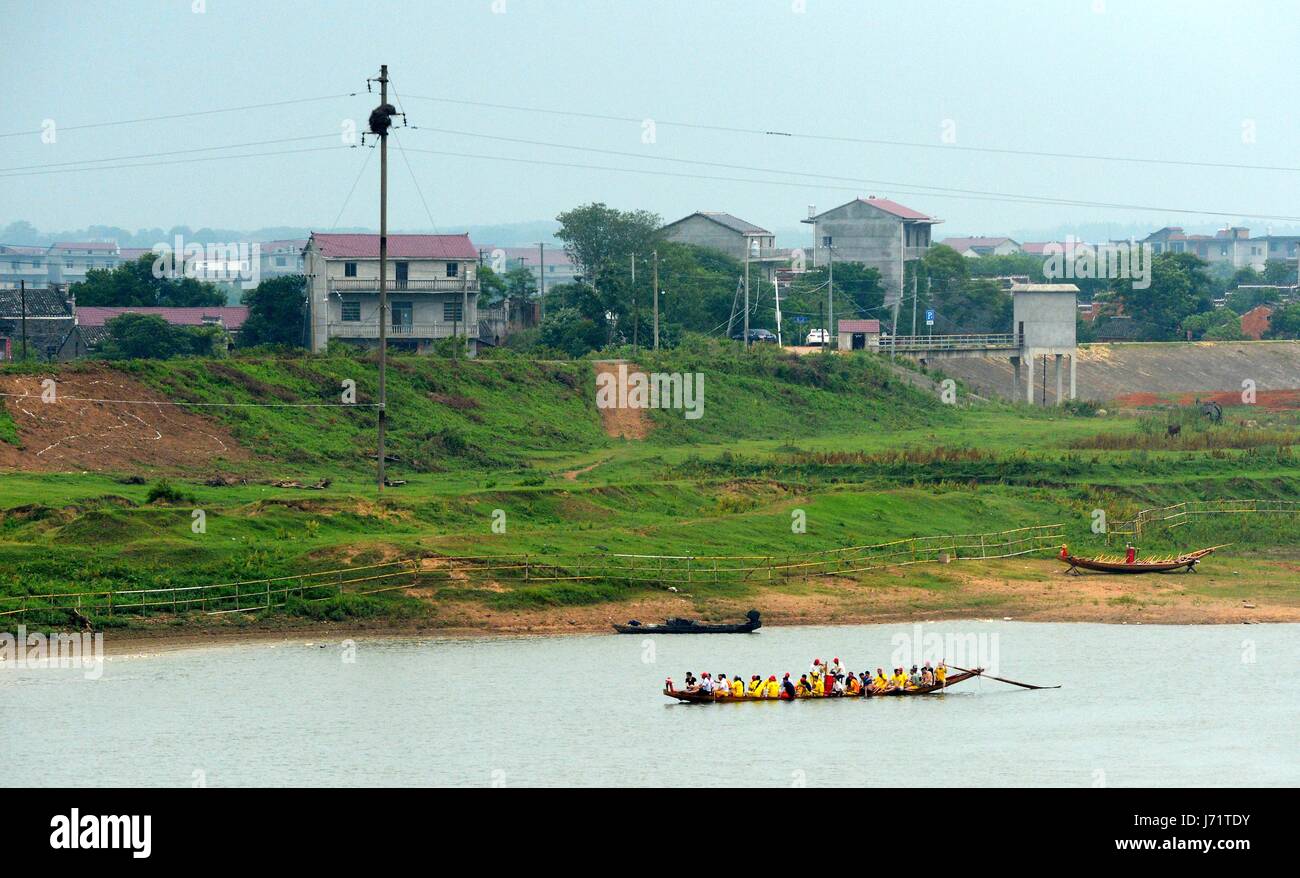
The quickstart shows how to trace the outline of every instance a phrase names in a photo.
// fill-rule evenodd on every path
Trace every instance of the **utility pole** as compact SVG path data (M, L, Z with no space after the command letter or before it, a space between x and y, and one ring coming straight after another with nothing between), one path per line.
M379 325L378 338L379 350L377 456L377 480L378 492L382 494L385 484L385 438L387 413L386 408L386 366L388 313L387 284L387 138L394 108L388 104L388 73L386 64L381 66L379 80L381 88L381 105L371 114L370 129L380 137L380 203L379 264L378 294L379 298Z
M28 356L25 293L25 278L20 281L20 302L22 349L22 357L25 362Z
M744 275L744 308L743 331L743 345L747 350L750 346L750 294L749 273L750 251L749 240L747 237L745 246Z
M636 287L636 253L631 254L631 289L633 318L633 352L636 353L638 345L638 332L639 326Z
M545 313L545 274L544 251L544 242L539 242L539 306L540 318L544 319Z
M906 252L905 247L905 226L900 223L900 287L892 309L891 344L891 361L896 360L896 350L897 342L899 309L903 292L903 286L905 279Z
M653 305L653 345L655 351L659 350L659 292L658 269L658 262L657 249L653 253L653 275L652 279Z
M913 298L912 321L912 330L911 334L914 340L918 332L916 324L917 318L917 303L918 283L919 263L914 267L913 282Z
M824 341L829 349L834 350L838 348L838 334L833 332L834 328L833 281L833 241L829 238L827 239L828 263L828 318L826 330L828 334Z

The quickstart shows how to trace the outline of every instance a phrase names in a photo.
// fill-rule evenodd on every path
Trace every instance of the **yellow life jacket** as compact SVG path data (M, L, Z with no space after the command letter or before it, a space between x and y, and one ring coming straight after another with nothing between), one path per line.
M761 680L751 680L749 688L749 694L752 696L757 696L761 694L762 685L763 685Z
M743 681L736 677L732 684L732 692L733 696L743 696L745 692Z
M814 682L813 690L816 695L824 695L825 690L822 678L817 677Z
M889 680L882 675L877 675L874 679L873 683L877 688L882 689L886 688L889 684Z
M946 667L942 665L935 669L935 678L937 682L941 683L945 681L946 677Z
M770 699L775 699L779 697L780 689L778 682L774 680L769 680L766 685L766 697Z

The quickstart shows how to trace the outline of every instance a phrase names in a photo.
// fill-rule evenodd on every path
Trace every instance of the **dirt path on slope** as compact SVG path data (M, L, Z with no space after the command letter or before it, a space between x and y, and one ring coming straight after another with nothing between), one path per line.
M645 410L640 408L623 407L615 406L599 408L603 428L606 434L612 438L620 438L640 440L646 438L652 430L652 424ZM630 373L638 368L627 361L601 361L595 363L596 375L609 374L613 376L617 388L618 370L620 365L625 366Z
M143 467L166 470L193 469L216 466L217 462L246 461L250 456L224 427L180 407L165 404L165 398L140 383L110 369L104 368L65 373L55 384L55 402L42 402L43 380L52 376L0 375L0 389L7 412L16 425L21 448L0 441L0 469L45 472L72 471L118 472ZM128 402L98 401L91 400L123 400Z

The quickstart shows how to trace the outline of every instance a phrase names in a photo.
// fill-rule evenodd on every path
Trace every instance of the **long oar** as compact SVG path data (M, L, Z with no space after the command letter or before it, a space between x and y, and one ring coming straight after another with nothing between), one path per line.
M1010 684L1033 690L1042 689L1052 689L1061 688L1060 684L1053 686L1043 686L1028 684L1008 679L995 676L982 672L958 667L954 665L948 665L955 671L976 673L980 676L985 677Z

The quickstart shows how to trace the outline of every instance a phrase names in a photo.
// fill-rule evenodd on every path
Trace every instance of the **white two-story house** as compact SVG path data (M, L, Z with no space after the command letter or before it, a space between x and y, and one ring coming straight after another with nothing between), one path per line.
M470 354L477 353L478 325L477 251L467 234L457 235L389 235L387 292L390 318L387 334L390 349L426 352L437 338L467 337ZM304 269L309 285L309 315L312 351L323 351L331 337L374 348L379 336L379 235L370 234L312 234L304 250Z

